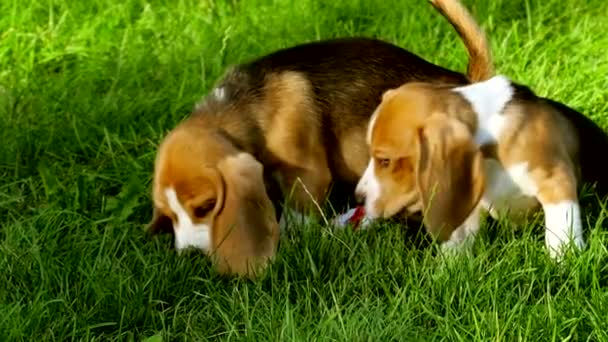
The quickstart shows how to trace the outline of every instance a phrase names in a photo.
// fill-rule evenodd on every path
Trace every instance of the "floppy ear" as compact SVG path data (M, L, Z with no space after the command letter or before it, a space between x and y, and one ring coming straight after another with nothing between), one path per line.
M417 167L417 173L418 185L423 205L423 221L428 232L441 241L446 241L454 230L460 226L470 214L479 202L485 189L485 176L482 152L477 148L470 132L464 124L455 119L440 115L436 115L429 118L419 132L419 151Z
M220 273L234 273L252 277L272 259L276 252L279 236L279 227L275 214L274 208L265 189L262 166L251 154L241 153L222 160L218 165L225 186L223 207L216 217L212 237L214 249L214 255Z
M174 233L173 228L173 224L171 218L163 214L155 206L153 210L153 215L152 219L146 228L146 232L151 235L156 235L162 233L167 233L172 234Z

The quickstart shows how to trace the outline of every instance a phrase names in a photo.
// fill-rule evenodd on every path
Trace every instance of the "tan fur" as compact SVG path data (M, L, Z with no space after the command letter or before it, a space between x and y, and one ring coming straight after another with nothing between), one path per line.
M367 165L369 158L369 153L365 144L365 136L366 132L364 128L362 129L354 129L349 132L345 132L338 141L338 145L331 152L344 156L344 160L340 161L334 160L335 168L339 177L344 180L355 183L364 171Z
M564 200L577 200L576 184L580 176L575 162L577 158L578 142L573 128L569 122L557 113L536 103L525 102L515 104L506 109L505 115L511 117L510 129L505 131L498 146L496 158L505 165L512 165L522 161L527 161L534 181L541 184L539 190L539 197L547 203L557 203Z
M418 181L418 190L421 196L424 216L423 221L428 230L433 236L441 241L448 240L453 231L461 225L477 205L485 190L485 179L483 157L475 145L470 132L466 126L457 120L442 114L435 114L426 120L422 129L418 142L419 155L415 177Z
M226 195L223 211L218 217L212 237L215 250L214 254L220 272L253 275L257 275L275 255L279 236L279 228L275 218L275 214L264 189L264 183L259 181L262 177L262 165L248 154L241 154L235 157L227 157L218 163L218 169L224 177Z
M208 143L201 141L194 125L189 125L190 122L185 122L172 131L161 145L156 160L156 170L153 182L153 197L155 205L164 215L172 217L163 192L166 187L174 186L178 195L186 200L203 195L210 197L218 195L217 174L214 165L227 155L237 153L229 144L213 140ZM188 156L199 153L204 153L206 160L197 160Z
M300 74L295 72L286 72L279 75L274 75L267 80L266 93L268 95L262 106L264 110L259 113L275 113L270 117L260 116L261 126L264 132L269 153L281 164L277 171L281 176L281 185L285 193L292 194L289 199L297 210L304 210L313 201L322 202L331 181L331 174L325 157L326 153L324 145L319 143L322 139L319 114L312 102L311 84Z

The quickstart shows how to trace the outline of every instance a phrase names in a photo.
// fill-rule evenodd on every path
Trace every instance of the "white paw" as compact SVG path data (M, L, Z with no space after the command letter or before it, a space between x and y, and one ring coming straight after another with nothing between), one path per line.
M586 244L582 238L583 237L576 237L570 241L568 240L555 240L547 239L547 243L546 243L549 254L551 258L557 260L561 260L567 250L573 247L577 251L581 251L586 248Z
M546 230L545 233L545 243L550 255L554 259L561 259L566 250L572 246L580 250L584 249L586 245L583 238L581 217L578 203L570 201L565 201L560 203L544 205Z
M460 241L454 241L450 240L443 242L440 246L441 253L447 256L455 256L460 254L467 253L471 252L474 244L474 237L470 236Z

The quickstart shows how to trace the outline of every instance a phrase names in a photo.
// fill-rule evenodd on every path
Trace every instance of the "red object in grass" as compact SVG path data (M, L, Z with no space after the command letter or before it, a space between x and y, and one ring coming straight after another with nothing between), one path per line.
M349 217L348 222L352 224L356 230L361 222L365 215L365 210L364 206L359 206L357 207L356 207L354 212L350 218Z
M362 206L358 206L358 207L350 209L346 212L338 216L333 219L334 224L340 227L344 227L350 225L355 230L359 229L362 225L361 224L365 218L365 208Z

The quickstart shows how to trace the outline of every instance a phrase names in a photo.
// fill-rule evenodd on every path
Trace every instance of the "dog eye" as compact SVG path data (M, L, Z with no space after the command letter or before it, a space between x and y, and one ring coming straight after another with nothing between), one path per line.
M214 199L204 201L201 205L194 207L193 211L193 215L198 218L204 218L207 214L208 216L209 212L213 210L216 204L216 200Z
M378 165L382 168L386 168L387 167L390 165L390 159L386 158L378 158L377 161Z

